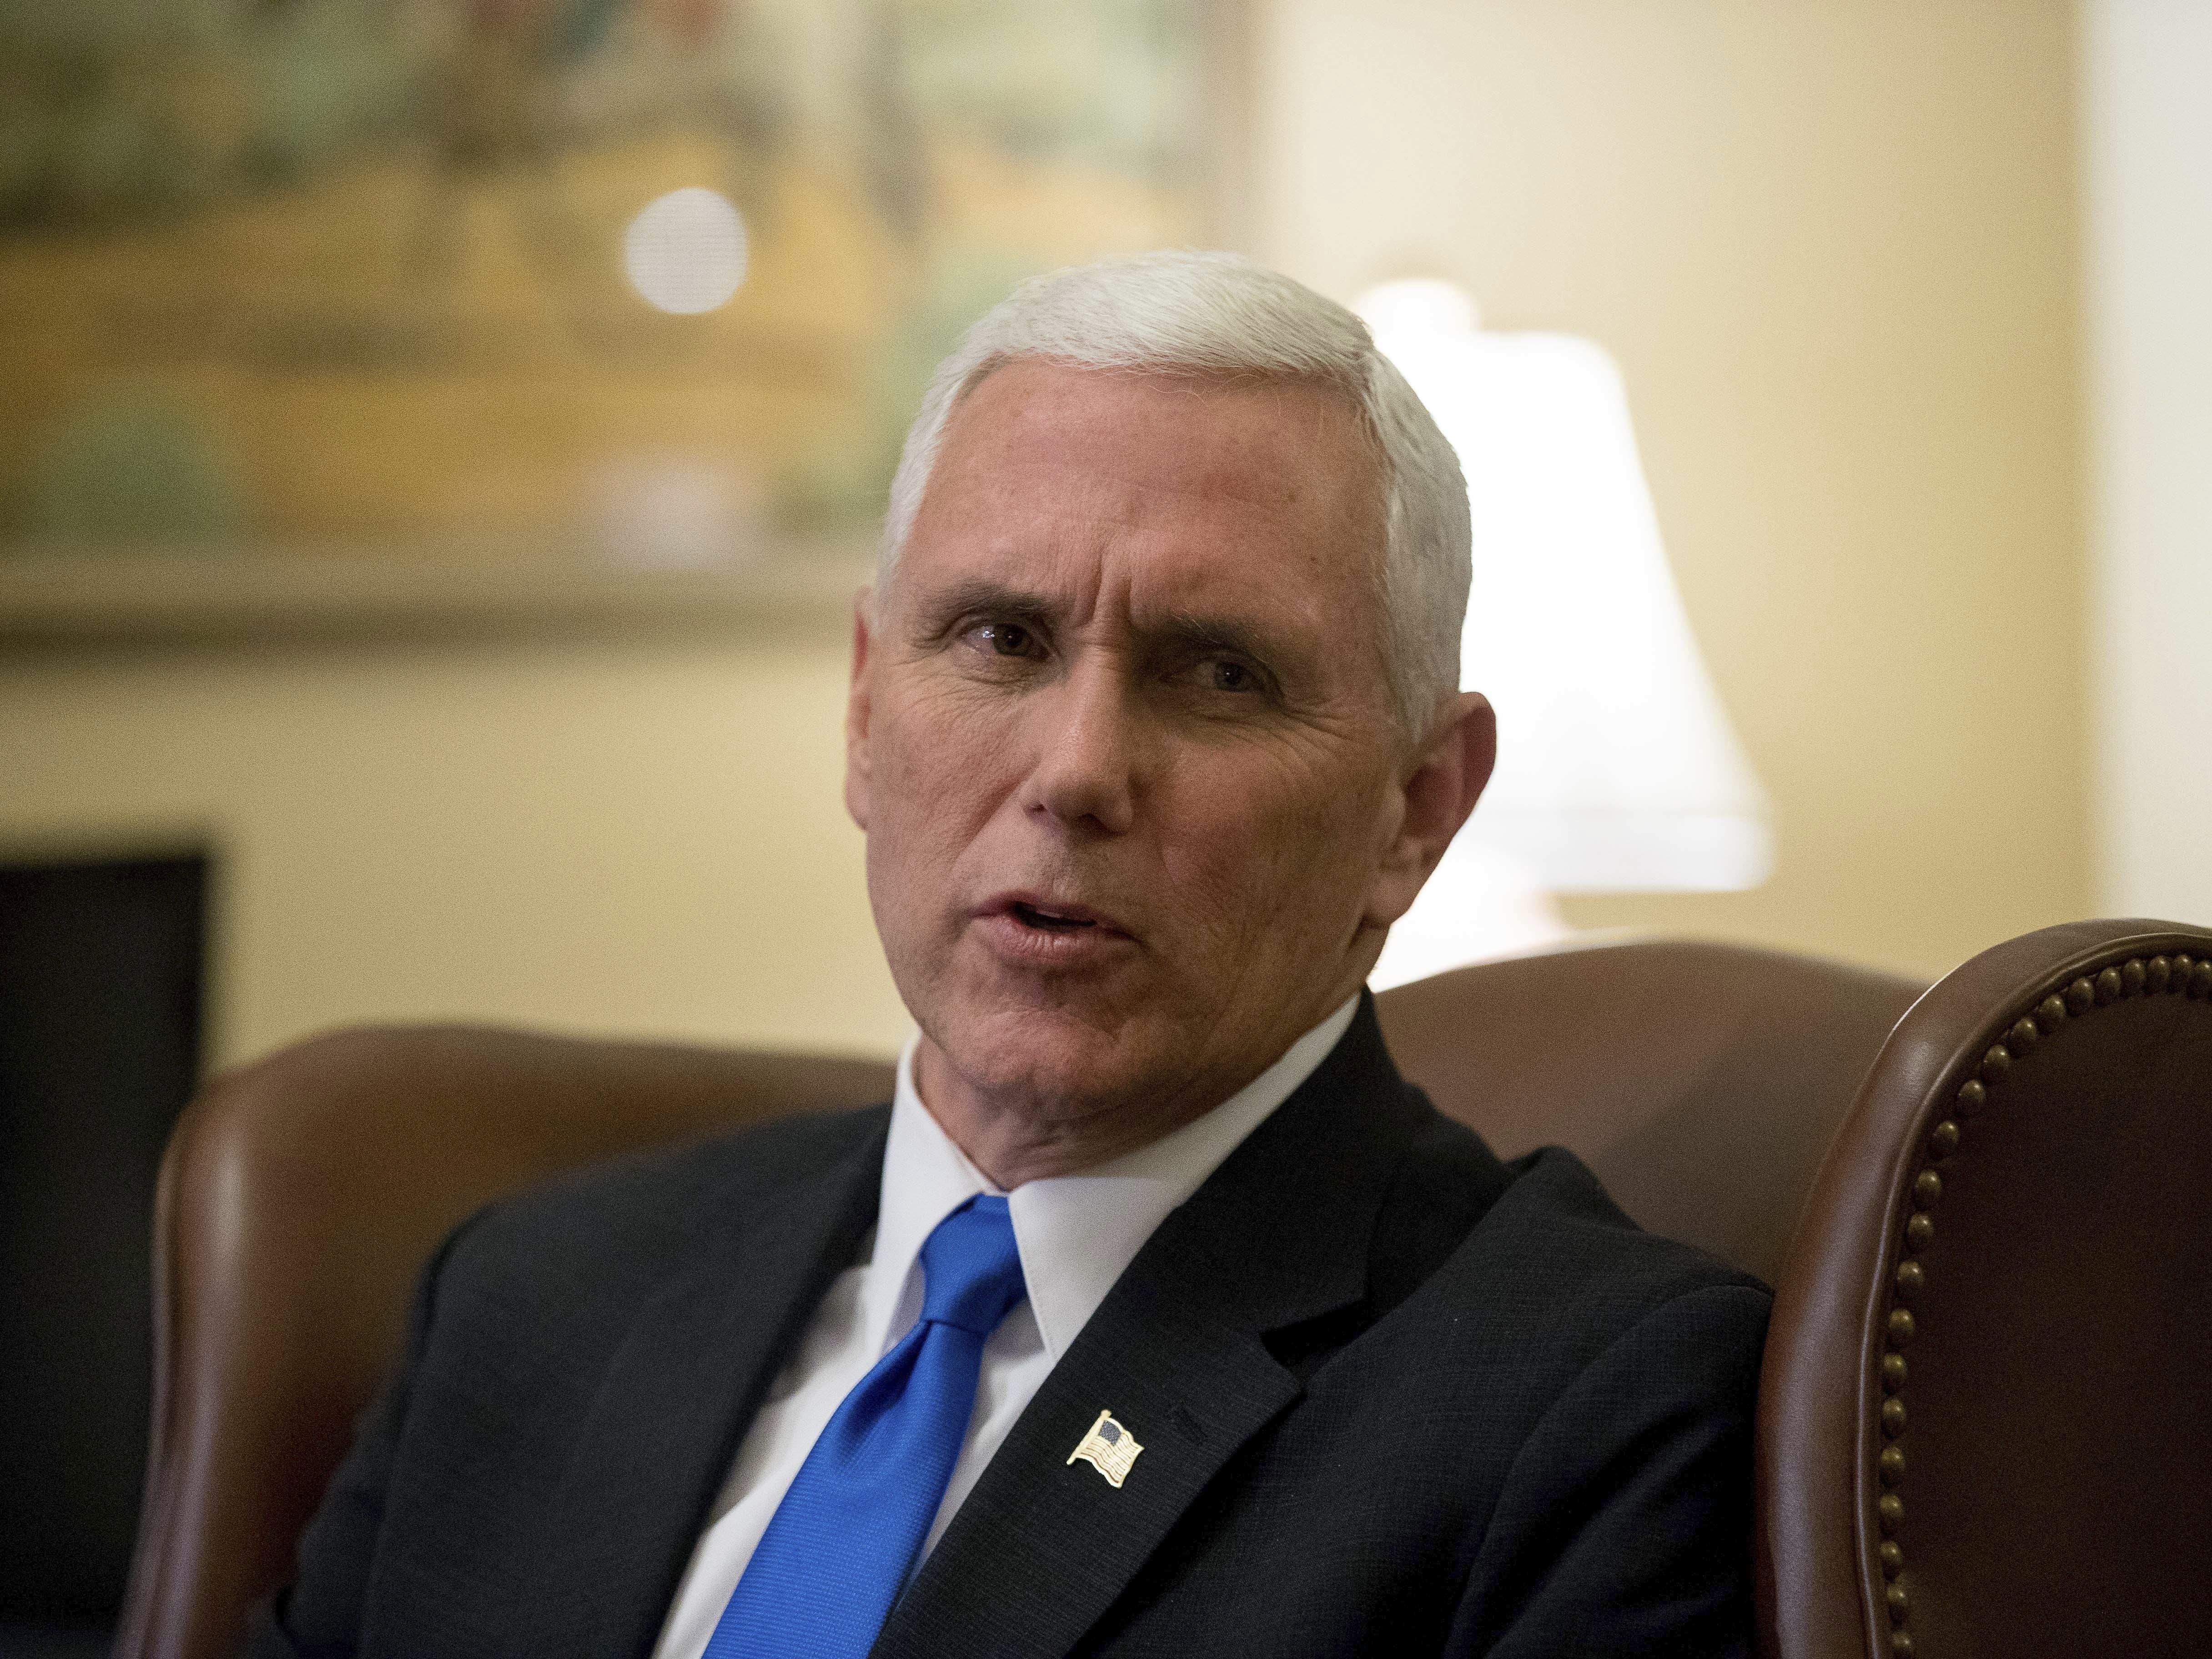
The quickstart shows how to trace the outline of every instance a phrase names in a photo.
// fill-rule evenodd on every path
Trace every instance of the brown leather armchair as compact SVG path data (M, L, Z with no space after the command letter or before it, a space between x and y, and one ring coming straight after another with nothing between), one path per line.
M1986 1607L2014 1583L1990 1575L1976 1528L2042 1476L2022 1453L2064 1449L2049 1484L2056 1503L2106 1502L2117 1471L2188 1504L2201 1547L2208 1491L2202 1366L2189 1379L2197 1425L2185 1425L2172 1358L2203 1356L2208 1293L2205 1189L2212 1125L2212 934L2149 923L2091 923L2030 936L1976 958L1917 1003L1913 983L1808 958L1709 944L1614 940L1464 969L1385 994L1381 1018L1404 1070L1507 1157L1550 1140L1577 1150L1645 1226L1702 1244L1782 1285L1761 1421L1759 1562L1764 1641L1785 1659L1908 1651L2039 1654L2104 1645L2051 1608L2099 1607L2145 1580L2116 1571L2105 1588L2032 1596L2033 1640L2009 1640L2023 1621ZM410 1281L442 1234L473 1207L532 1180L640 1146L888 1096L882 1065L451 1028L357 1030L310 1041L214 1081L180 1122L164 1164L156 1214L155 1403L148 1492L118 1659L212 1659L235 1644L246 1607L286 1575L294 1543L393 1351ZM2039 1050L2007 1031L2087 977L2087 1010L2053 1018ZM2128 1412L2147 1409L2179 1456L2167 1480L2129 1429ZM2126 1150L2069 1115L2079 1097L2140 1127ZM2093 1507L2055 1535L2109 1570L2119 1545L2097 1549ZM2084 1227L2087 1265L2036 1231L2042 1213ZM1912 1333L1910 1386L1883 1393L1888 1345ZM1957 1132L1960 1090L1979 1067L1989 1112ZM2024 1369L2039 1350L2094 1334L2094 1345L2044 1372ZM2110 1364L2134 1387L2132 1398L2073 1392ZM2208 1632L2200 1599L2148 1650L2175 1652L2173 1630ZM1942 1245L1933 1244L1926 1161L1944 1186ZM1984 1412L1977 1391L2001 1380L2018 1391ZM2194 1100L2193 1139L2163 1115ZM1814 1194L1786 1270L1783 1260L1808 1187Z
M1858 1659L1859 1656L2206 1655L2212 1652L2212 932L2151 921L2092 921L2043 930L1984 952L1940 981L1897 1025L1827 1152L1780 1279L1763 1371L1758 1440L1756 1568L1764 1644L1775 1659Z

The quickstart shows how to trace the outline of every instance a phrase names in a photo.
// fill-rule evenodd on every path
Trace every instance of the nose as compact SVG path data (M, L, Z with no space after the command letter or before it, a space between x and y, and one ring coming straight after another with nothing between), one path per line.
M1133 826L1136 797L1139 715L1123 677L1109 665L1094 659L1081 665L1038 696L1033 707L1035 759L1019 798L1025 812L1072 830L1122 834Z

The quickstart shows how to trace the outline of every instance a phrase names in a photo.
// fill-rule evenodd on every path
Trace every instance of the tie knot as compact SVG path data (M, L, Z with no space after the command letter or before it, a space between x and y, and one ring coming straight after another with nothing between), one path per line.
M921 1250L925 1278L922 1320L951 1326L987 1339L1006 1315L1026 1293L1007 1201L1004 1196L978 1195L946 1217L933 1231Z

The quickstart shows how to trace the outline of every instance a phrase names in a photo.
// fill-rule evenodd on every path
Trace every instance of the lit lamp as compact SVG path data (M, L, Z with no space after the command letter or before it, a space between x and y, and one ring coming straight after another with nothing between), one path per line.
M1387 283L1364 295L1356 307L1455 447L1467 477L1473 519L1474 582L1462 636L1462 685L1486 692L1498 710L1501 737L1497 771L1477 810L1409 912L1395 927L1371 980L1378 988L1568 937L1551 893L1733 890L1757 886L1771 869L1765 798L1706 672L1668 568L1617 367L1601 346L1574 336L1480 331L1472 300L1453 283L1422 278Z

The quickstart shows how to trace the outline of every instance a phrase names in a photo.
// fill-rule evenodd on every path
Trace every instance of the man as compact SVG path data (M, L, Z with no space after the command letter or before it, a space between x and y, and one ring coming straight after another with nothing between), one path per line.
M302 1543L300 1578L264 1622L256 1653L643 1655L1725 1654L1746 1649L1749 1407L1768 1299L1757 1284L1627 1224L1573 1158L1553 1151L1505 1166L1396 1076L1361 987L1380 947L1475 802L1494 754L1491 709L1456 687L1468 520L1457 463L1426 414L1350 313L1240 258L1177 253L1107 263L1026 284L939 370L895 482L878 580L856 612L847 789L890 967L917 1024L890 1109L799 1121L610 1167L491 1208L450 1239L425 1275L404 1364Z

